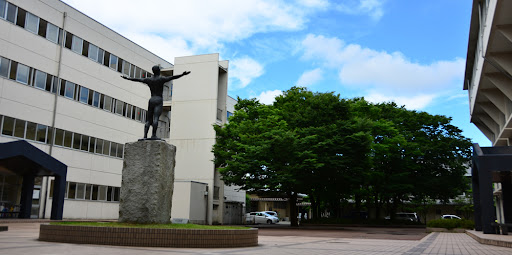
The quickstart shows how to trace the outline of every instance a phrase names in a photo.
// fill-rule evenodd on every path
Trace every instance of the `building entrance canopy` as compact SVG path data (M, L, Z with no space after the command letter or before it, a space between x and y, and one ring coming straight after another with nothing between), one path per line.
M24 140L9 142L0 144L0 174L14 174L23 177L21 198L19 218L30 218L32 203L32 194L34 187L34 178L40 176L55 176L55 184L53 188L53 197L52 204L51 219L56 220L61 220L63 213L64 196L67 171L67 166Z
M512 168L512 146L500 147L481 147L477 144L473 144L473 157L472 176L473 194L475 218L475 229L486 234L494 234L495 230L492 225L495 221L495 215L493 195L493 183L501 183L501 187L503 200L504 223L508 224L512 222L512 184L511 180Z

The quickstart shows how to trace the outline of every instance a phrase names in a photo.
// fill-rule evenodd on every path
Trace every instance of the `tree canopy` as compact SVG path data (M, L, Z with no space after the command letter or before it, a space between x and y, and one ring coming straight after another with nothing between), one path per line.
M461 130L450 124L451 118L444 116L408 110L393 103L372 104L362 98L342 99L338 94L311 92L304 88L293 87L277 98L273 105L264 105L253 99L238 99L234 114L224 126L214 126L217 136L217 141L213 148L215 161L225 183L237 185L250 192L273 192L290 196L290 206L294 207L297 193L307 194L312 203L314 217L318 217L321 208L330 212L331 216L341 216L340 206L344 202L353 200L358 210L363 206L376 208L377 217L382 216L382 208L393 214L401 203L414 199L440 199L444 201L461 193L466 187L463 177L469 162L471 142L461 134ZM296 224L296 216L291 214L292 224Z

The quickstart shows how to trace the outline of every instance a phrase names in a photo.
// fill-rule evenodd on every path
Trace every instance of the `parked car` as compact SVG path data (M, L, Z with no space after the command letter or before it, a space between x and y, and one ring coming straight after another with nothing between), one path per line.
M277 212L273 211L263 211L263 212L275 217L279 219L278 214ZM279 223L279 220L278 221Z
M246 214L246 223L251 224L274 224L280 221L279 220L277 217L268 214L264 212L251 212Z
M442 215L442 217L440 218L445 219L461 219L461 217L454 215Z
M420 220L416 213L408 213L400 212L395 214L395 220L402 220L416 222L420 222ZM388 216L384 218L390 220L390 216Z

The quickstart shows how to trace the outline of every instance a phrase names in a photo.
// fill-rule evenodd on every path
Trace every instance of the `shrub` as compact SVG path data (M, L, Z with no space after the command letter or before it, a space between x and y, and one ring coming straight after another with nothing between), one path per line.
M436 220L432 220L427 223L427 227L440 228L453 229L455 228L472 229L474 228L474 222L470 220L461 219L463 220L455 219L434 219Z

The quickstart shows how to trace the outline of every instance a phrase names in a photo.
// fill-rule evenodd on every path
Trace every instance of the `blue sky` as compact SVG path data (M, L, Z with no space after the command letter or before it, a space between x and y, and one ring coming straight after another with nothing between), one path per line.
M223 60L229 60L229 95L236 98L257 98L264 103L272 103L275 96L293 86L304 86L313 91L339 93L343 98L363 97L372 102L394 101L411 109L453 117L453 124L464 130L464 135L483 146L491 146L490 142L469 120L469 109L467 91L462 91L471 8L471 1L465 0L346 0L342 1L312 0L285 1L281 0L220 0L214 1L192 0L183 1L147 0L142 4L136 0L64 0L70 5L172 63L175 57L200 54L219 53Z

